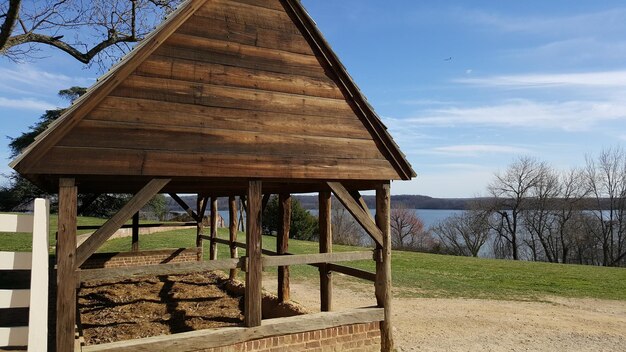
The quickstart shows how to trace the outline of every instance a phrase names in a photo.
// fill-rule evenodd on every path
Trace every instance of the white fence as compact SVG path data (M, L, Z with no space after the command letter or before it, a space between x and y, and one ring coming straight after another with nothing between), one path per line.
M36 199L34 203L34 215L0 214L0 232L25 232L32 233L32 252L6 252L0 251L0 270L31 270L31 290L0 289L0 309L19 308L29 307L29 325L17 327L0 327L0 347L15 346L28 346L28 351L47 351L48 300L49 216L49 201L45 199Z

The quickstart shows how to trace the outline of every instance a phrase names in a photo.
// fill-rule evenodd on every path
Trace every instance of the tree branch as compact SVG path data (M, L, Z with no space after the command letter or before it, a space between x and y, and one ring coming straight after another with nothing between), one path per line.
M7 50L12 47L29 42L35 42L52 46L64 51L82 63L87 64L99 53L109 47L119 43L130 42L135 42L139 40L134 36L123 36L119 37L115 35L99 43L85 53L80 51L71 45L61 40L63 36L52 36L35 33L27 33L11 37L8 39L6 46L3 50Z
M0 29L0 53L5 52L5 47L16 24L19 18L19 11L21 4L21 0L9 0L9 7L5 15L5 19Z

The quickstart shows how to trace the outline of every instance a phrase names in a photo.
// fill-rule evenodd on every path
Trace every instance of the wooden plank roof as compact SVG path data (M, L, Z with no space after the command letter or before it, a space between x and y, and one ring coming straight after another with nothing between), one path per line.
M415 173L379 118L362 94L298 0L188 0L93 86L11 163L11 167L40 185L51 184L49 178L83 175L86 181L102 176L147 177L158 176L203 178L244 178L361 180L410 179Z

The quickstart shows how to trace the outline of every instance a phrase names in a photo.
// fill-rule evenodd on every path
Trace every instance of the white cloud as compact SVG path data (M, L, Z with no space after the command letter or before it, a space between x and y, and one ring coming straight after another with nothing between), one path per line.
M506 32L514 32L529 33L547 35L565 35L599 33L608 33L612 34L619 33L619 29L626 29L626 22L623 20L626 16L626 8L615 8L607 10L590 13L586 13L560 16L507 16L497 13L481 11L470 11L465 13L463 19L471 23L485 25Z
M71 77L66 75L47 72L28 64L18 64L7 67L0 67L0 76L3 80L3 85L0 86L0 91L27 94L33 95L39 92L49 95L48 92L52 91L56 94L58 90L67 88L73 86L88 86L93 83L91 79L76 77Z
M0 107L13 109L30 110L35 110L39 111L55 109L57 107L50 103L44 101L27 98L15 99L11 99L0 97Z
M455 80L455 82L486 87L503 87L526 88L565 87L592 87L601 88L622 87L626 87L626 70L618 71L606 71L581 73L539 74L503 75L480 78L463 78Z
M541 102L524 99L514 99L499 104L474 107L455 107L426 110L416 117L404 120L404 124L443 126L466 125L475 125L503 127L548 128L570 131L579 131L588 129L603 122L615 120L626 120L626 101L619 99L600 101L587 101Z
M484 153L511 154L516 154L531 153L529 149L519 147L504 145L482 144L471 144L469 145L454 145L432 148L432 151L446 154L459 155L475 155Z

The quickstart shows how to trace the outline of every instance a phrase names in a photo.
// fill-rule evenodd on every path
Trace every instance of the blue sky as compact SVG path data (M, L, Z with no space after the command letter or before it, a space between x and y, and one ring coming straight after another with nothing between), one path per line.
M441 197L469 197L483 194L494 172L503 169L518 155L531 155L562 169L582 165L586 154L595 154L605 147L626 145L626 3L619 1L456 1L302 0L310 13L361 89L375 108L418 173L418 177L410 182L394 182L392 189L393 194L422 194ZM58 90L74 85L90 85L100 73L96 68L87 69L63 53L45 49L40 55L46 58L18 65L0 57L0 116L2 135L16 136L37 120L46 108L66 105L55 95ZM0 143L1 173L9 173L7 140Z

